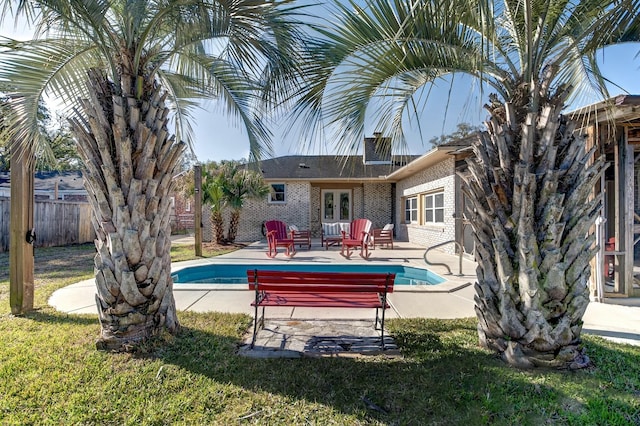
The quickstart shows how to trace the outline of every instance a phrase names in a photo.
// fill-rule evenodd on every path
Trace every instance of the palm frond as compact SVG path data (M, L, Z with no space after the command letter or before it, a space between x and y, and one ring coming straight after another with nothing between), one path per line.
M12 92L20 93L21 100L14 105L19 118L11 128L33 138L36 133L35 107L44 96L54 96L66 111L74 110L78 99L86 98L86 71L93 67L107 70L118 91L118 84L131 84L127 81L119 82L122 73L157 78L169 93L169 103L174 106L175 129L179 139L193 143L193 132L189 123L191 111L198 101L208 96L223 101L224 111L248 130L252 154L258 157L271 151L270 134L264 117L273 105L290 97L291 88L299 83L298 50L305 37L297 30L299 7L287 0L266 3L258 0L219 0L215 1L185 0L114 2L99 0L41 0L34 3L38 8L32 8L32 2L17 2L18 8L3 7L3 13L26 13L34 17L39 34L49 34L49 37L23 43L0 39L0 80L15 82Z
M27 41L17 41L0 37L0 80L5 82L10 95L14 99L10 124L6 129L11 137L24 144L34 143L37 145L43 143L38 126L38 105L47 96L55 96L61 108L71 109L75 107L78 99L85 97L86 89L86 70L96 64L92 46L76 46L65 40L54 40L46 39Z

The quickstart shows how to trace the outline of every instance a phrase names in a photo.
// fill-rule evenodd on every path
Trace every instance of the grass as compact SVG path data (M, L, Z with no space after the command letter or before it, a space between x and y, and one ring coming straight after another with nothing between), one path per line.
M243 315L179 312L182 330L177 336L164 336L162 344L136 354L115 354L97 351L93 345L100 330L95 315L69 315L53 311L45 302L56 288L92 276L92 246L76 246L36 250L36 311L21 317L10 316L8 298L7 253L0 253L0 424L107 424L154 425L158 424L387 425L469 425L492 424L640 425L640 347L615 344L594 336L584 336L584 342L596 368L579 372L520 371L509 368L491 354L478 347L474 320L390 320L389 327L404 355L402 359L382 357L357 358L249 359L236 356L236 348L251 319Z
M246 244L238 243L232 243L225 245L220 245L209 243L204 243L202 247L202 257L206 258L220 255L231 252L246 246ZM173 244L171 250L172 262L177 262L195 259L195 246L192 244L183 244L177 245Z

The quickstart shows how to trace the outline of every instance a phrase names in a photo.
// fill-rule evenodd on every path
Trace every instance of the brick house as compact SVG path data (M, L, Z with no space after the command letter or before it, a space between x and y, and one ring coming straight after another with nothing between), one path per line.
M172 232L190 231L193 232L194 228L194 217L195 217L193 196L186 196L180 193L174 193L172 197L171 224Z
M456 239L463 234L461 215L461 202L456 191L459 183L455 173L456 165L466 154L470 141L466 139L436 147L422 156L381 156L376 148L384 139L378 134L365 139L363 156L338 157L334 156L287 156L264 160L259 163L259 169L272 192L263 200L247 200L241 215L237 241L256 241L264 238L262 228L263 221L278 219L302 229L310 229L314 237L320 238L322 222L349 222L354 219L364 217L372 220L374 228L380 228L389 223L394 224L395 239L414 242L426 247ZM211 233L207 210L204 214L204 239L209 240ZM454 245L442 247L445 251L454 252Z

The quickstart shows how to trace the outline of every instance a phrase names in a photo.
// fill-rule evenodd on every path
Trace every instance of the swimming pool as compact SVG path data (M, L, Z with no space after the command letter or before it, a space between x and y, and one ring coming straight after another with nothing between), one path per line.
M430 270L400 265L385 265L351 264L347 265L325 264L259 264L208 264L204 265L187 267L172 273L173 281L177 288L182 284L247 284L246 271L252 269L294 271L306 272L310 271L325 272L360 272L383 273L396 273L395 285L411 286L420 285L434 285L442 283L446 280Z

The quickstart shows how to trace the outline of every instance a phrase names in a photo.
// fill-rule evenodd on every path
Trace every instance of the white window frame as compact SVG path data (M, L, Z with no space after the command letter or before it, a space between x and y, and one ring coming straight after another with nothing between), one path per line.
M411 223L418 223L419 218L418 217L418 195L414 196L406 197L404 203L404 223L410 224ZM410 218L407 221L407 213L409 213Z
M282 204L286 203L287 198L286 193L286 184L282 182L275 182L269 184L270 191L268 195L268 202L271 204ZM273 195L276 194L276 195L282 193L282 200L274 199ZM275 185L282 186L282 191L276 191Z
M444 191L440 191L431 193L424 194L423 199L423 212L424 214L423 219L425 224L444 224L444 214L445 208L444 195ZM437 210L442 212L442 220L436 220L436 214ZM440 195L442 201L440 206L436 205L436 200ZM428 220L429 216L429 213L431 213L432 220ZM431 207L427 206L429 205L428 200L431 199Z

